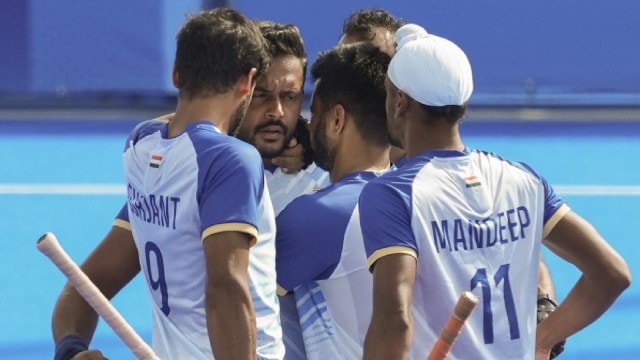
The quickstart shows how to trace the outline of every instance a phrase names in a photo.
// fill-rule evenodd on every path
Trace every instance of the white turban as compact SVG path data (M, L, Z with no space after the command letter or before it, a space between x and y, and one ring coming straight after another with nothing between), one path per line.
M466 55L459 47L449 40L430 34L423 28L415 24L408 24L401 27L396 33L396 39L397 47L388 69L388 75L393 84L412 98L423 104L433 106L462 105L468 101L473 91L473 81L471 67Z

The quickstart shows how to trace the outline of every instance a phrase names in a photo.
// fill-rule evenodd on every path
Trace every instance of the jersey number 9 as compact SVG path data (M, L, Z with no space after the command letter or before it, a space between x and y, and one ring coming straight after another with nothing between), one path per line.
M168 296L167 285L165 277L164 268L163 257L159 247L154 242L147 242L145 245L145 254L148 278L148 282L152 290L157 291L159 288L161 296L161 310L165 315L169 315L170 311L170 308L168 304ZM152 270L151 254L154 254L156 268L157 270L155 276Z

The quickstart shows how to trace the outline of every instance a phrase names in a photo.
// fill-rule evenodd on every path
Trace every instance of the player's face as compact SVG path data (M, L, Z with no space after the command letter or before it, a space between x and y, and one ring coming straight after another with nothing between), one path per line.
M373 39L368 39L356 36L343 35L339 41L338 46L347 45L356 43L361 42L369 42L380 49L382 51L392 56L395 52L395 34L390 31L386 29L376 27L373 30Z
M237 137L255 146L264 158L271 158L279 155L293 137L296 124L300 113L303 96L303 82L304 78L302 61L294 56L281 56L273 59L268 71L258 80L244 120L238 130Z
M330 112L328 111L322 111L321 100L314 94L312 98L311 107L311 117L309 125L311 147L312 147L314 155L314 162L322 169L326 171L331 171L335 161L336 155L336 146L334 141L327 136L327 117Z
M385 80L386 97L386 101L385 105L387 117L387 126L389 133L389 140L391 145L402 148L402 136L403 132L400 126L399 122L396 117L397 100L398 94L398 90L387 76Z

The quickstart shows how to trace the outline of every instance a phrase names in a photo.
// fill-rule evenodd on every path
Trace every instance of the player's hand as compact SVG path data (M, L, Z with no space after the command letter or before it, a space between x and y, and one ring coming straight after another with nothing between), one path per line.
M547 318L552 312L556 310L557 304L546 294L539 294L537 302L537 323L539 324ZM559 354L563 352L566 341L566 339L556 344L548 351L548 356L544 359L552 359L556 358ZM536 359L538 359L538 351L536 351Z
M304 150L302 145L298 143L297 139L294 136L290 141L287 147L283 150L279 156L271 160L272 164L280 167L282 172L290 174L297 173L303 168L304 164Z
M71 358L71 360L109 360L98 350L86 350L88 351L83 351L78 353Z

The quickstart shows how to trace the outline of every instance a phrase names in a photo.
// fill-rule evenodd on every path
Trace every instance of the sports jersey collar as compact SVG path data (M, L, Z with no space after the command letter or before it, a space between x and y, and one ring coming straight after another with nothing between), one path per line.
M408 158L406 154L402 156L397 162L393 163L393 167L394 165L396 169L402 167L408 160Z
M199 121L195 121L191 123L186 126L186 132L192 131L198 129L210 129L216 132L221 133L221 132L215 124L210 121L205 120L201 120Z
M371 171L357 171L348 174L344 176L339 180L335 183L341 183L353 181L363 181L367 182L378 177L378 176L382 174L383 173L378 173Z
M216 132L221 133L221 131L211 121L201 120L190 123L185 127L185 131L181 134L176 137L178 137L184 134L197 129L210 129ZM169 122L165 122L160 129L161 137L164 139L168 139L168 128Z
M455 150L445 150L441 149L429 150L422 152L414 157L441 158L449 158L465 156L469 155L471 152L466 146L463 151Z

